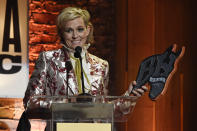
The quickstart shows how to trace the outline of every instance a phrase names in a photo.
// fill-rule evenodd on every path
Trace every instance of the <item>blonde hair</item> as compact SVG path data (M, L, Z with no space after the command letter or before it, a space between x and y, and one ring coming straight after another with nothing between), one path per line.
M74 7L68 7L64 9L60 12L60 13L57 18L57 28L58 34L61 38L62 42L63 41L63 37L62 30L64 28L65 22L75 19L79 17L82 17L83 20L85 25L87 26L85 27L90 26L90 32L87 39L87 43L92 43L94 42L93 31L93 26L90 21L90 15L88 11L87 10Z

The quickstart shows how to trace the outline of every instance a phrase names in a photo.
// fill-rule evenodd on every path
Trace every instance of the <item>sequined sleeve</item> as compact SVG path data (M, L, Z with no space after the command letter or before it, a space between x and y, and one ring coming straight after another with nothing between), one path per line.
M48 105L48 103L44 103L44 101L36 99L34 99L34 96L41 95L45 95L44 92L45 94L46 81L47 69L46 58L44 52L40 54L38 59L35 64L35 68L29 81L26 92L25 91L25 96L23 100L25 109L28 108L37 108L41 106L39 105L46 106Z
M130 96L128 89L122 96L125 98L120 98L114 101L114 107L115 111L114 109L115 113L115 119L120 119L118 120L124 119L129 116L127 115L132 112L136 104L138 97L133 97L133 99L126 99L126 97Z
M107 61L106 63L105 67L106 65L105 72L103 80L104 90L104 94L107 95L108 94L108 90L109 76L109 65Z
M117 119L121 119L131 112L136 103L137 102L132 102L128 100L122 99L118 99L113 101L114 105L115 117ZM108 88L109 78L109 66L108 62L106 62L104 63L105 67L104 71L105 73L103 77L103 81L104 93L106 95L110 95L110 92L108 92L109 88L108 90L109 86ZM124 95L123 93L123 96L127 96L127 92L126 91Z
M115 111L114 109L115 113L115 119L124 119L126 118L128 114L132 112L136 104L136 101L132 101L124 99L118 99L114 101L114 105Z

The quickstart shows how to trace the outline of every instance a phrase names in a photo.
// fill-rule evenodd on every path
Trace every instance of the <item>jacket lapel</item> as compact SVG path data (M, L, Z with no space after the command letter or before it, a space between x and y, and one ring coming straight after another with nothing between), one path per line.
M99 92L103 89L100 89L101 85L101 81L102 77L98 71L99 65L99 64L94 62L96 61L92 59L95 59L91 57L91 54L87 53L86 56L86 60L88 64L87 63L89 71L88 74L89 74L89 78L91 85L90 84L91 88L91 93L92 95L99 94L100 94Z
M69 55L66 51L63 50L65 49L61 49L57 58L56 56L53 60L57 67L58 73L59 71L60 78L61 76L64 81L64 86L65 88L66 86L65 91L68 87L69 89L68 88L69 93L67 94L71 95L78 94L78 88L77 83L75 77L74 69L72 68L68 75L66 74L68 73L66 67L66 62L70 61L68 54ZM68 86L67 88L67 83L68 85ZM67 82L68 79L68 83Z
M69 95L75 95L79 93L79 92L75 75L73 67L67 77L66 62L70 61L69 54L65 50L64 48L60 50L58 55L57 56L53 58L53 62L54 62L56 66L60 76L64 81L64 86L65 88L66 86L65 91L67 87L67 78L68 76L68 81ZM94 58L91 57L91 53L90 55L87 51L86 56L86 62L88 62L84 65L88 66L84 68L88 68L87 72L86 73L88 78L90 82L90 91L89 93L93 95L99 93L99 91L102 91L101 84L102 86L102 73L99 71L97 70L100 68L100 64L95 62Z

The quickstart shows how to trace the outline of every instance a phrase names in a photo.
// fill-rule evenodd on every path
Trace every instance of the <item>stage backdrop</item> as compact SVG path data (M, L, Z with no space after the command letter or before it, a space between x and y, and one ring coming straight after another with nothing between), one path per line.
M23 97L26 87L27 87L29 71L28 69L27 50L27 15L27 0L0 0L0 97Z

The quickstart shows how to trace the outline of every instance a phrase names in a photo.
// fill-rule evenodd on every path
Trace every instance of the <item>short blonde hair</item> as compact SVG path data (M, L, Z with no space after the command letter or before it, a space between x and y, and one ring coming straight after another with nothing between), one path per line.
M75 7L68 7L64 9L60 12L60 13L57 18L57 28L58 34L61 38L62 42L63 41L63 37L62 30L64 28L65 22L81 17L82 17L83 20L85 25L88 26L90 26L90 32L87 39L87 43L92 43L94 42L93 31L93 26L90 21L90 15L88 11L87 10Z

